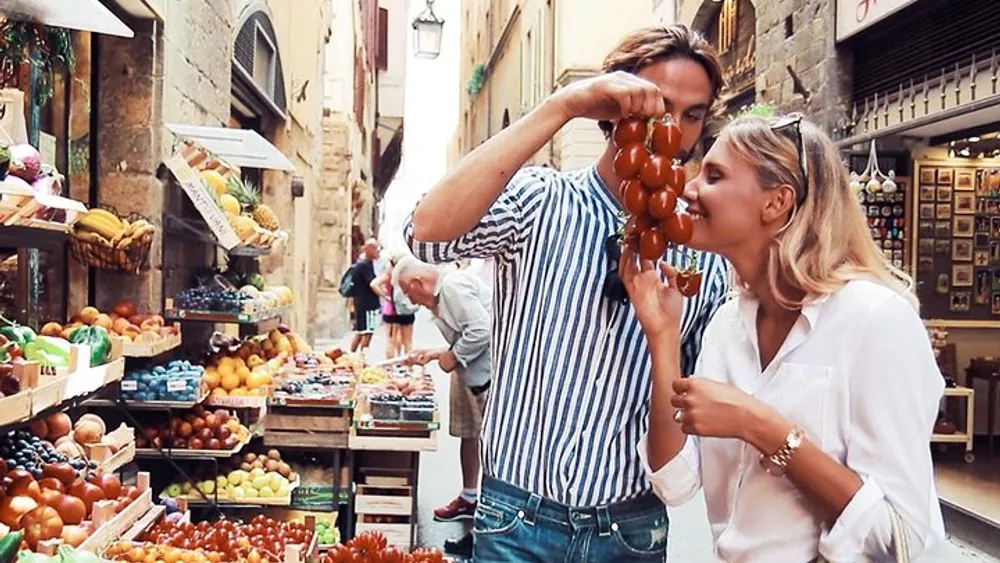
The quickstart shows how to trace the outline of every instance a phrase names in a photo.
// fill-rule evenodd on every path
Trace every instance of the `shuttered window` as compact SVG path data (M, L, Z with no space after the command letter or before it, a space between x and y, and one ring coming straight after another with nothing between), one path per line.
M378 32L377 57L376 62L378 70L386 71L388 67L388 10L380 7L378 13Z
M947 71L947 79L952 81L957 63L967 79L969 64L974 54L978 64L987 69L994 49L1000 57L1000 0L921 0L856 36L847 43L853 51L853 97L857 104L876 95L896 94L901 84L908 89L910 80L919 88L926 77L933 82L939 81L943 69Z

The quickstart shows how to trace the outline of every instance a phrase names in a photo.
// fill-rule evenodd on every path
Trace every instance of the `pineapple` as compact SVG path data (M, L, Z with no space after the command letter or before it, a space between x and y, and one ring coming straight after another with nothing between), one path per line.
M237 235L241 241L245 241L254 235L256 231L255 230L258 225L251 217L244 215L231 215L229 218L230 224L236 232Z
M278 219L272 209L262 202L260 189L250 183L234 177L231 177L228 187L228 193L237 199L240 203L245 211L251 214L252 219L263 228L272 231L277 230L280 226Z

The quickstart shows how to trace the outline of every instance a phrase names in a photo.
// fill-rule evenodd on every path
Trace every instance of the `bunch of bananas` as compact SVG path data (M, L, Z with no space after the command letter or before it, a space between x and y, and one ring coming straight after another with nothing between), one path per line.
M95 243L106 248L125 249L133 245L144 244L150 242L155 231L155 226L143 219L130 222L126 219L121 219L105 209L91 209L76 221L74 236L82 241Z
M368 366L362 369L359 380L360 383L365 384L381 384L386 382L388 378L385 370L377 367Z

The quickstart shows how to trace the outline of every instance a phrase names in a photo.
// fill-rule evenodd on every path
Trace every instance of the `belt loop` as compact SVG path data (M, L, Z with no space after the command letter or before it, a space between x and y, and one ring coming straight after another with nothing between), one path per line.
M612 524L608 506L603 505L596 508L596 512L598 524L599 536L604 537L611 535Z
M523 520L526 524L533 525L539 509L542 499L538 494L532 493L525 507L524 512Z

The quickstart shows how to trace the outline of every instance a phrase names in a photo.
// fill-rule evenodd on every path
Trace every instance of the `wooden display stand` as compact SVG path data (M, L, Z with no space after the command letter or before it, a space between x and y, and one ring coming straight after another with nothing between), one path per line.
M966 447L966 453L964 458L967 463L971 463L976 459L973 453L974 423L974 390L966 387L954 387L944 389L944 397L955 397L964 399L966 403L966 421L964 431L953 434L933 434L931 440L932 443L964 443Z

